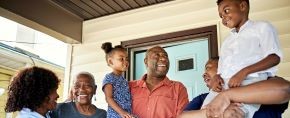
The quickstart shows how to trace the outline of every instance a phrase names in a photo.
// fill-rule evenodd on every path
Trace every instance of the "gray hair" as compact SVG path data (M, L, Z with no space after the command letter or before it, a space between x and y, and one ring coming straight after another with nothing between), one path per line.
M89 79L90 79L91 84L97 88L97 85L95 84L95 80L93 75L91 73L87 72L81 72L77 74L74 80L74 83L77 81L75 80L81 77L85 77Z

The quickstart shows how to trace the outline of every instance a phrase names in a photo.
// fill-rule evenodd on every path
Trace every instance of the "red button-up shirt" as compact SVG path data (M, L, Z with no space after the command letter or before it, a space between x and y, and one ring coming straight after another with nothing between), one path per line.
M132 97L132 108L133 114L138 116L138 118L176 118L183 110L188 103L188 95L186 89L182 83L176 81L172 81L165 77L163 81L162 81L157 85L151 91L147 88L145 80L147 76L148 75L144 75L141 80L138 80L129 82L130 89Z

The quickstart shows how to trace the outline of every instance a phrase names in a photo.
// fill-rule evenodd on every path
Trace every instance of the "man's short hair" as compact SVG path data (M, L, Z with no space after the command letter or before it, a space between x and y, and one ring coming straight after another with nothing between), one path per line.
M232 0L235 1L239 1L240 2L245 1L247 3L248 7L250 7L249 0ZM217 0L216 4L217 3L218 6L223 0Z

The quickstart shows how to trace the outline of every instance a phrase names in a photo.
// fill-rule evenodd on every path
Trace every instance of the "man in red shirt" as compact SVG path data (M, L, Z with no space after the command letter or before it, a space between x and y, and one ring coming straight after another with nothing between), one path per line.
M169 69L169 61L167 53L162 47L157 46L147 50L145 59L144 60L147 70L147 74L144 75L141 80L131 81L129 84L132 97L132 108L133 114L138 116L140 118L175 118L182 112L184 108L188 103L188 95L186 89L182 83L175 81L170 80L166 75Z

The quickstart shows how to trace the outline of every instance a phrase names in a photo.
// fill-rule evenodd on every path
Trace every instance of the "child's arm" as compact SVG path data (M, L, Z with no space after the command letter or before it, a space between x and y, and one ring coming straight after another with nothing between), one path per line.
M111 106L122 118L131 118L133 117L129 114L131 113L129 113L124 110L117 104L113 98L113 88L112 84L107 84L103 87L105 88L103 89L105 94L106 100L106 101L110 107Z
M271 54L269 55L265 58L258 62L254 64L244 68L237 73L230 79L228 84L230 88L232 88L240 86L242 81L246 78L246 76L252 73L254 73L260 71L265 70L272 67L278 65L280 61L280 57L278 55L274 54Z

